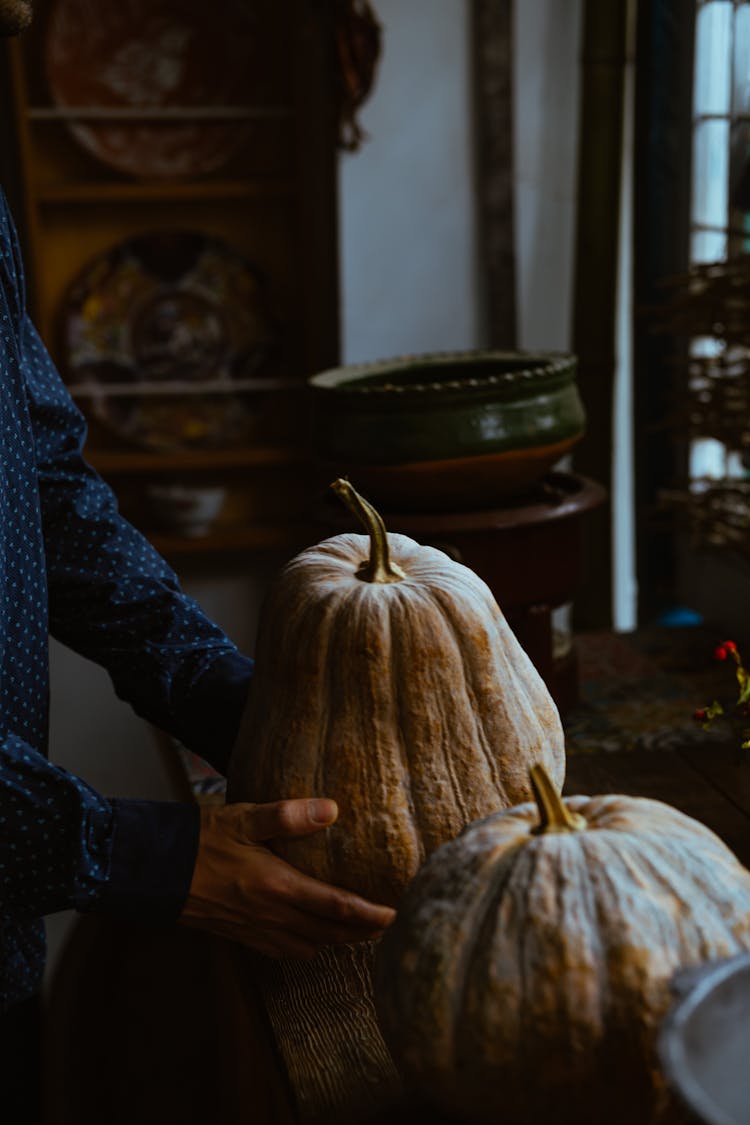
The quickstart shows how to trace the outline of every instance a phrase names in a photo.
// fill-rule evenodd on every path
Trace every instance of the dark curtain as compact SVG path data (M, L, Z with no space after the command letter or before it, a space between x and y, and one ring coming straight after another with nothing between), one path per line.
M475 118L482 282L487 341L490 347L513 349L516 345L516 316L513 191L512 38L513 0L472 0L471 8L474 70Z

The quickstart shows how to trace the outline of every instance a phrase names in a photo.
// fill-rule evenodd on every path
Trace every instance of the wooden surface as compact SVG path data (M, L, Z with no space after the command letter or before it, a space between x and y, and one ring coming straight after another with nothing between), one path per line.
M296 1120L284 1070L278 1061L248 956L236 944L182 927L148 927L82 914L66 947L47 1002L43 1125L207 1125L294 1125Z
M711 828L735 853L744 864L750 867L750 755L741 756L733 747L694 747L681 750L626 751L607 753L569 755L564 793L571 794L621 793L648 797L667 802Z
M178 928L156 931L83 915L62 960L48 1010L48 1125L101 1125L103 1105L108 1125L192 1123L294 1125L295 1115L249 968L249 961L233 944ZM590 794L618 792L664 800L713 829L750 867L750 757L741 760L734 748L692 748L681 750L630 751L569 755L565 792ZM350 1125L414 1125L420 1106L393 1107L386 1115ZM431 1113L430 1121L453 1125Z

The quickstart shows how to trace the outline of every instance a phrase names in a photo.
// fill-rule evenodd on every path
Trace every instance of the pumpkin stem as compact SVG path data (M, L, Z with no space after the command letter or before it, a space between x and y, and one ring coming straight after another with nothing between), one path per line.
M391 560L388 538L384 523L380 515L371 504L358 494L348 480L340 478L331 483L331 488L363 525L370 538L370 558L362 563L357 572L357 576L364 581L383 584L400 581L407 577L404 571Z
M587 822L584 817L569 810L558 793L544 766L535 763L529 770L530 780L540 816L540 823L530 831L535 835L580 831L587 827Z

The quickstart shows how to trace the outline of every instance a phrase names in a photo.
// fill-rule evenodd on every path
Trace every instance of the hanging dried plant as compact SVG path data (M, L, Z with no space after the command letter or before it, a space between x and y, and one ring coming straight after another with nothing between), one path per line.
M687 338L692 343L671 365L679 376L678 384L685 389L668 423L687 439L712 438L723 445L728 454L739 454L739 463L750 465L750 256L744 255L727 261L696 265L685 274L664 282L665 301L649 311L652 330L658 334ZM660 499L686 518L692 546L726 550L750 559L750 481L727 474L721 479L693 479L683 488L663 492Z
M726 706L720 701L714 698L708 705L697 708L693 713L693 718L706 731L711 730L718 720L729 726L733 731L740 752L750 751L750 675L743 662L737 644L732 640L725 640L714 649L714 659L722 663L726 662L733 665L736 695L734 699L726 701ZM742 754L742 760L746 760L746 755Z
M339 147L347 151L356 151L367 137L356 119L358 111L371 92L381 48L382 29L368 0L336 0L336 47L338 63Z
M715 480L700 478L692 482L689 488L662 491L660 500L685 520L691 543L694 548L711 548L726 551L750 561L750 481L729 479Z
M677 336L710 337L723 341L729 347L735 345L750 348L750 254L726 261L694 265L686 274L666 279L662 287L667 295L663 302L651 310L651 328L657 333Z

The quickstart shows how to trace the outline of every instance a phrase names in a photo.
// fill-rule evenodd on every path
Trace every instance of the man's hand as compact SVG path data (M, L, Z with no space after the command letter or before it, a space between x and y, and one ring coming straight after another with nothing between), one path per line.
M354 894L306 876L274 854L263 844L281 836L307 836L332 824L339 813L335 802L327 798L289 800L266 804L237 803L218 807L204 806L201 810L200 842L192 883L179 921L238 941L265 956L311 959L322 945L348 943L375 938L395 917L394 909L370 903Z

